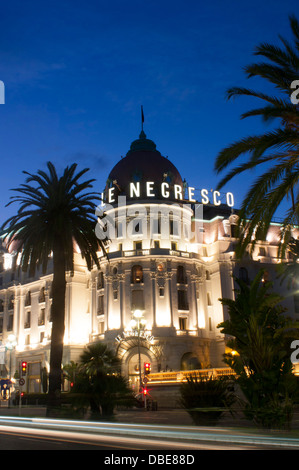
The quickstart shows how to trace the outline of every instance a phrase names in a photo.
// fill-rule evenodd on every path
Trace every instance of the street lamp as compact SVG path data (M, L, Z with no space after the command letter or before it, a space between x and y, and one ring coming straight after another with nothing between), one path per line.
M132 328L137 330L138 336L138 351L139 371L139 391L141 394L142 388L142 382L141 367L141 363L140 342L140 330L144 330L146 323L145 319L143 317L143 313L141 310L137 309L133 312L133 318L131 322L131 324Z

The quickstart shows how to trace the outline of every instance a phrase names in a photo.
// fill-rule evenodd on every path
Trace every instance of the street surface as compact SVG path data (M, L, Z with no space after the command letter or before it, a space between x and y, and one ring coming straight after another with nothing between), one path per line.
M131 424L96 422L38 418L24 418L9 416L11 417L0 417L0 450L103 450L111 452L129 450L135 451L146 450L166 451L171 450L189 452L200 450L252 450L256 449L299 450L299 439L285 437L251 434L242 433L223 428L218 429L189 426L175 426Z

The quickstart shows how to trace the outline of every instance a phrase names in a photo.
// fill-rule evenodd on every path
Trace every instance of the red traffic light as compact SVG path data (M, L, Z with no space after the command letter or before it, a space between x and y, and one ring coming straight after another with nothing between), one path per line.
M145 387L143 390L143 395L147 395L148 391Z
M23 361L22 364L21 368L22 370L22 374L23 376L26 375L27 369L27 362Z
M147 362L145 363L144 364L144 372L145 374L149 374L151 370L151 364Z

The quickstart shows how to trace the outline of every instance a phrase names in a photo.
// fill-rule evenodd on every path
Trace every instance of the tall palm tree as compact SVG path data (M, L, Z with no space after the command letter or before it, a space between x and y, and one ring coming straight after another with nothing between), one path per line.
M291 201L290 209L286 211L283 223L282 240L281 247L290 227L298 222L299 214L299 194L298 190L299 170L299 106L291 101L291 96L294 91L291 87L295 80L299 79L299 23L295 16L291 15L289 19L293 38L292 43L279 36L282 43L281 47L267 43L262 43L256 49L255 54L267 60L249 65L245 69L248 78L255 77L260 77L268 82L270 88L274 86L276 91L273 95L245 88L235 87L228 90L228 98L239 96L248 96L262 100L262 106L244 113L241 117L260 116L266 122L278 121L278 126L274 129L263 134L250 136L233 143L218 154L215 164L215 169L218 174L223 171L241 157L246 157L246 161L231 169L222 179L218 185L218 190L235 176L254 168L265 166L261 175L255 181L245 197L240 208L240 240L239 249L241 254L252 240L252 236L255 232L255 239L265 239L269 225L276 211L287 198Z
M296 380L292 370L290 350L290 343L298 337L298 324L285 316L285 309L281 304L283 298L273 291L273 285L269 282L262 282L265 271L261 269L249 285L236 277L235 299L223 298L218 300L227 308L228 318L217 326L229 339L227 345L238 354L229 353L225 355L225 362L236 372L236 380L246 398L245 407L245 415L263 426L289 424L290 414L293 406L291 398L296 393Z
M18 195L12 196L9 204L16 202L20 204L17 214L9 218L2 226L2 236L5 240L7 247L13 249L20 257L20 267L33 275L39 267L45 273L52 255L53 260L52 307L52 329L50 359L49 388L49 412L55 405L59 405L59 399L61 388L61 370L63 347L65 311L66 271L74 272L74 244L76 243L90 271L95 264L99 268L98 252L101 248L105 251L104 247L95 235L95 201L100 198L95 192L91 191L93 179L80 182L81 177L89 170L85 169L76 173L77 164L73 164L65 169L61 177L59 177L53 164L49 161L47 165L48 172L39 170L36 175L24 172L27 176L26 183L15 189Z

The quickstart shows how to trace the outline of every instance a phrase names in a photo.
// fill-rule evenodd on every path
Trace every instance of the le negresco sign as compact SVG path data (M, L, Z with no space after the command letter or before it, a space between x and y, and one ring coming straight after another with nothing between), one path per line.
M173 198L178 201L183 200L192 203L198 202L202 204L211 204L218 206L222 204L220 191L215 190L200 189L200 197L197 201L194 196L195 188L190 186L186 189L187 197L187 201L184 197L182 185L174 184L172 188L167 182L163 182L158 189L158 192L154 182L148 181L141 186L140 182L132 183L134 182L129 183L129 197L136 199L144 197L149 198L161 197L165 199ZM106 202L111 203L116 202L117 186L113 186L108 189ZM225 204L230 207L234 207L234 198L233 193L227 192L225 195Z

